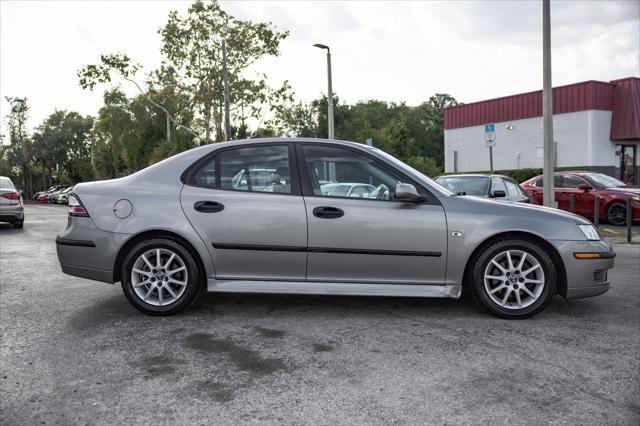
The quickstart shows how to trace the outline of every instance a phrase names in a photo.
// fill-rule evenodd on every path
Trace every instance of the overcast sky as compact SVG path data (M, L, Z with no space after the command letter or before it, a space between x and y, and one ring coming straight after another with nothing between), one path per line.
M326 60L322 51L311 46L319 41L332 48L334 90L341 99L350 102L373 99L419 104L434 93L449 93L460 101L469 102L540 89L542 85L542 8L540 0L520 1L429 2L225 1L222 7L238 18L272 22L279 30L290 30L290 35L282 44L280 57L264 59L258 66L276 84L289 80L299 99L308 101L326 91ZM81 90L75 72L85 64L96 63L101 53L121 51L127 53L150 71L160 63L158 28L164 25L169 10L185 11L191 2L173 1L45 1L2 1L0 5L0 74L1 116L8 112L4 96L27 96L31 109L29 125L33 128L57 108L95 114L102 103L103 85L92 92ZM551 1L553 85L562 85L591 79L607 81L628 76L640 76L640 1Z

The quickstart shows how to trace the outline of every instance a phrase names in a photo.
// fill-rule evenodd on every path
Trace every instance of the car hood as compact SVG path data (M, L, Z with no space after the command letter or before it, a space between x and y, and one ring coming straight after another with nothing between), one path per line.
M608 188L604 188L604 190L613 192L614 193L626 194L635 196L640 195L640 188L628 187L606 187Z
M554 208L526 203L514 202L506 200L499 200L474 196L458 196L456 197L464 198L467 202L477 204L473 207L479 208L488 213L494 212L498 216L511 215L519 216L524 219L528 216L545 217L550 220L554 219L564 221L576 223L590 224L591 222L579 215Z

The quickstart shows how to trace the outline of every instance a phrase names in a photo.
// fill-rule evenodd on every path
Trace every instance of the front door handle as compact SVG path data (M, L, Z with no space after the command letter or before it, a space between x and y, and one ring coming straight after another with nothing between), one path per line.
M194 209L199 212L208 213L216 213L224 210L224 205L218 202L202 200L203 201L197 201L194 205Z
M313 209L313 215L319 218L331 219L338 218L342 217L344 215L344 211L336 207L320 206Z

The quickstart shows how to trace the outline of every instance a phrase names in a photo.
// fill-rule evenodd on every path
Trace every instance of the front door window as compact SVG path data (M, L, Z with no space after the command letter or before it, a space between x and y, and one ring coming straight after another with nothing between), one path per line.
M325 146L304 145L304 152L307 168L315 196L376 199L381 200L393 200L396 184L402 181L399 177L377 164L373 159L349 150Z

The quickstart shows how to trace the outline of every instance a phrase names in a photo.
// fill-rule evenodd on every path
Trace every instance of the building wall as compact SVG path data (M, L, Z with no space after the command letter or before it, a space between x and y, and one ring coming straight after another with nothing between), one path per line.
M611 124L611 111L595 110L581 111L554 115L554 139L557 143L557 167L569 167L614 166L616 160L615 153L615 146L609 139ZM534 117L525 119L496 123L496 145L493 150L494 170L505 170L543 166L543 117ZM454 151L458 151L457 158L457 172L489 171L490 166L489 151L484 142L484 125L445 130L445 173L454 172ZM512 130L507 129L508 125L513 126Z

